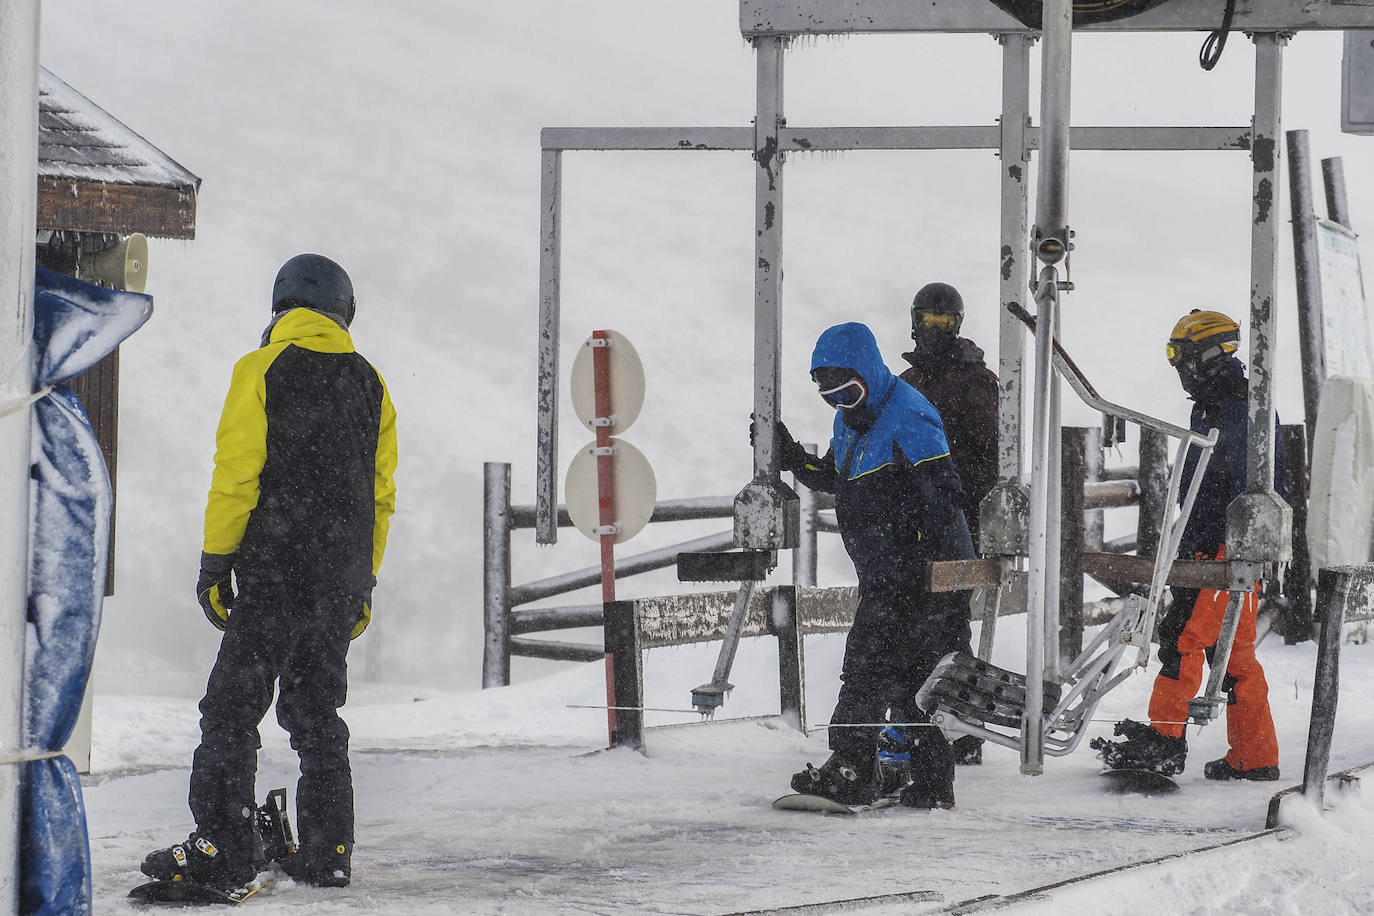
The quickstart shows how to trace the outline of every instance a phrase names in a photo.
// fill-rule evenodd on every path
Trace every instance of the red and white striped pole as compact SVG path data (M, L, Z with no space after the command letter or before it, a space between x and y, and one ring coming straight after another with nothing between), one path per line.
M615 579L614 546L618 530L614 491L614 472L611 428L614 421L611 412L610 334L605 329L592 332L590 342L593 359L594 423L596 436L595 450L597 470L600 550L603 605L615 601ZM616 724L613 654L607 651L605 657L608 733L608 743L614 745Z

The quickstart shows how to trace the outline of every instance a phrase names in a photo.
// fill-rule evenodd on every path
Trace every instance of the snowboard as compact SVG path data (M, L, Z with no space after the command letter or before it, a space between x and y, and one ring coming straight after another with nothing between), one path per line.
M1146 769L1117 768L1104 770L1100 773L1106 780L1107 791L1119 794L1157 795L1170 793L1178 790L1179 786L1172 778L1156 771Z
M235 905L253 896L270 883L270 879L252 882L240 889L230 892L225 892L200 883L180 879L176 880L158 880L135 887L128 895L134 902L144 904L214 904Z
M896 797L883 797L868 805L846 805L824 796L795 793L782 796L772 803L772 807L779 810L787 810L817 812L830 814L853 815L894 806L900 803Z

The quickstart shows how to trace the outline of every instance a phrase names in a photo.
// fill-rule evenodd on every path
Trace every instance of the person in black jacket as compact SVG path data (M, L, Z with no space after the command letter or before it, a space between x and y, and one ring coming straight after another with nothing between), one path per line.
M957 289L946 283L937 282L924 285L915 295L911 306L912 350L902 355L910 365L899 377L925 396L940 414L953 461L964 487L964 513L976 551L978 547L980 503L998 481L998 378L984 363L984 351L969 339L959 336L964 316L964 303ZM958 764L981 764L983 739L964 734L952 743Z
M255 780L259 725L278 690L277 715L301 761L296 804L301 846L281 863L295 879L317 885L348 885L354 836L353 795L346 723L337 715L347 696L347 647L370 622L372 594L395 508L396 415L385 385L374 367L355 350L348 330L356 310L351 281L340 266L319 254L302 254L284 263L274 283L271 320L260 347L236 363L219 424L197 596L207 620L225 633L200 706L202 739L193 760L188 801L197 827L185 842L150 854L141 869L153 878L195 881L226 892L250 886L266 862L256 830Z
M979 505L998 480L998 378L985 364L984 351L969 339L959 336L964 316L963 299L955 288L945 283L929 283L916 292L911 309L913 349L902 356L911 366L898 376L930 400L941 416L953 460L965 489L964 513L976 548L978 543Z
M921 586L925 561L972 558L973 550L962 508L963 495L938 413L922 395L897 379L884 364L872 332L863 324L849 323L830 328L821 335L811 357L812 375L824 399L836 409L829 451L821 459L809 454L778 424L779 462L809 488L835 493L837 523L858 578L859 604L846 643L839 696L829 733L830 758L819 768L809 766L791 779L794 791L823 795L846 804L865 804L875 800L877 724L890 709L896 722L926 722L913 699L940 657L969 645L969 592L930 593ZM911 782L900 791L901 803L916 807L952 807L954 764L948 741L936 727L910 728Z
M1194 402L1190 428L1202 434L1218 428L1218 441L1206 467L1177 553L1180 559L1225 560L1226 514L1228 506L1245 491L1249 440L1248 384L1244 366L1236 356L1240 325L1222 313L1195 309L1177 322L1166 347L1166 356L1178 372L1182 386ZM1175 588L1170 607L1158 625L1160 672L1156 678L1148 709L1150 725L1126 719L1114 726L1119 742L1096 737L1090 742L1110 768L1151 769L1169 776L1183 771L1187 753L1185 733L1189 701L1197 695L1225 616L1230 592ZM1267 680L1255 653L1259 583L1246 595L1226 671L1228 754L1204 765L1204 778L1216 780L1240 779L1268 781L1279 779L1278 743L1268 700ZM1179 493L1187 493L1201 454L1194 446L1186 456ZM1276 468L1281 465L1281 451L1276 449Z

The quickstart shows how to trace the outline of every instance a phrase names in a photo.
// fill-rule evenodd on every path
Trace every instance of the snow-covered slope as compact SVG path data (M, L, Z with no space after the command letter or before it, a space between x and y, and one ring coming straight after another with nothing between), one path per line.
M1313 644L1286 647L1273 638L1261 644L1281 743L1282 782L1254 785L1203 781L1201 764L1225 752L1224 725L1190 731L1190 759L1177 794L1152 798L1105 794L1091 751L1050 759L1041 778L1020 777L1016 753L988 745L983 766L958 769L956 809L925 813L899 807L854 819L771 810L792 772L827 755L823 729L805 737L772 718L699 721L695 714L649 713L651 723L683 725L650 729L643 757L630 751L603 752L605 714L589 708L605 701L599 665L496 690L462 694L371 686L356 690L348 707L358 810L354 884L342 892L310 889L281 880L253 900L254 911L265 914L490 914L625 913L719 914L924 891L897 904L843 907L843 912L926 913L988 895L1004 896L1147 859L1223 844L1262 832L1269 799L1276 790L1300 782L1314 662ZM1374 808L1355 798L1321 818L1300 802L1284 810L1297 830L1055 891L1012 912L1107 914L1358 914L1374 909L1367 848L1374 837ZM197 736L194 696L102 694L97 698L93 784L85 790L95 858L96 913L134 913L123 896L140 878L136 865L150 848L180 839L190 828L184 801L188 764ZM1374 646L1347 646L1332 770L1374 761L1367 699L1374 694ZM646 657L647 705L680 710L715 662L709 647L655 650ZM776 653L769 639L742 645L725 716L765 715L777 712ZM820 635L807 640L809 721L824 723L835 698L842 638ZM295 757L271 719L265 725L258 794L295 782ZM1155 666L1108 696L1089 734L1109 734L1114 719L1142 715ZM1020 635L1010 621L999 630L998 661L1016 665Z

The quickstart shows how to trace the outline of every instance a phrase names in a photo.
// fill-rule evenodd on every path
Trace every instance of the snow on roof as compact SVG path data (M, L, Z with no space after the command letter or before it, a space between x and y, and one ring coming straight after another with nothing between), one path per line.
M44 68L39 69L39 150L38 173L40 178L63 179L175 189L194 192L199 188L200 179L103 109Z

